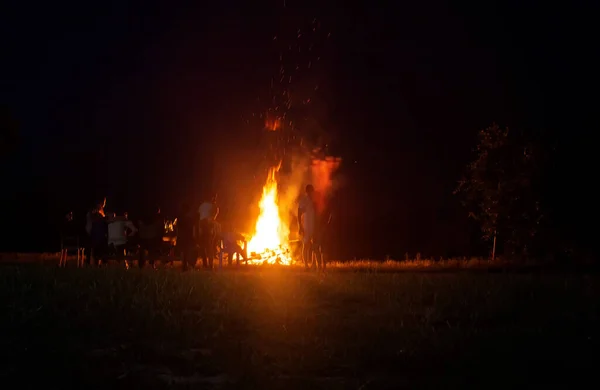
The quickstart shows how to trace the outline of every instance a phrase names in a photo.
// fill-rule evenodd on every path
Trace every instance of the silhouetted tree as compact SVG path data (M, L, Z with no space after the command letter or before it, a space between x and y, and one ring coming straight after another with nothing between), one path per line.
M466 174L460 182L455 192L462 195L470 216L479 222L485 240L497 239L499 244L503 244L505 254L527 254L535 243L541 220L543 216L534 186L537 172L535 144L527 141L523 135L515 132L510 132L508 128L500 128L497 124L493 125L479 132L479 142L476 149L477 158L467 166Z

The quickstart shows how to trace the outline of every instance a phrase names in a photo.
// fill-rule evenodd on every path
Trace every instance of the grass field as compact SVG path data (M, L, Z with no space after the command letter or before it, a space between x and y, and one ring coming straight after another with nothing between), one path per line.
M76 269L31 264L0 267L2 318L0 322L1 383L58 385L85 388L320 389L454 388L462 387L501 388L526 383L576 385L595 377L595 360L598 352L600 293L597 274L430 273L410 272L342 272L334 266L325 274L300 272L292 268L249 269L183 273L173 270L124 270L116 267Z
M362 270L381 271L401 271L424 270L447 270L451 271L467 269L472 270L504 269L513 267L515 264L500 258L491 261L482 257L475 257L469 258L465 257L453 258L421 258L419 256L415 258L407 258L400 261L391 259L383 261L376 261L360 259L356 259L351 261L327 261L328 267L343 270L341 269L352 271ZM58 264L59 253L0 253L0 264L13 264L34 263L46 265L51 265ZM519 262L518 268L536 266L536 262ZM69 264L76 264L74 256L69 256ZM178 260L175 265L180 265Z

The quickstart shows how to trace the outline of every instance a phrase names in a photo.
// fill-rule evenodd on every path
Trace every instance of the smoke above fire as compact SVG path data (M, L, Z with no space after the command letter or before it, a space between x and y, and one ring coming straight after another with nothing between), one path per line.
M322 211L326 208L331 197L341 185L341 181L336 174L342 162L341 157L327 156L321 156L314 152L309 155L303 155L297 154L291 158L291 166L288 172L280 175L280 185L281 189L279 201L281 215L287 217L284 222L289 225L291 219L295 218L297 211L299 197L303 195L305 190L305 185L311 184L315 189L316 201L318 210ZM292 227L289 231L295 231Z
M341 158L337 157L328 156L322 159L314 159L312 160L310 169L311 183L314 187L317 195L316 199L317 209L321 213L326 207L329 199L337 187L337 183L333 179L333 175L338 169L341 163Z

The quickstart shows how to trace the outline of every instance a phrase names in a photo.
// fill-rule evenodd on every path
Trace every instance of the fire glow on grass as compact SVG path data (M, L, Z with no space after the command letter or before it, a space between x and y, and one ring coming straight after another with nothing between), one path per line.
M249 263L261 263L291 265L291 257L288 242L289 228L280 217L276 176L279 167L270 169L259 204L260 212L255 227L255 233L248 242Z

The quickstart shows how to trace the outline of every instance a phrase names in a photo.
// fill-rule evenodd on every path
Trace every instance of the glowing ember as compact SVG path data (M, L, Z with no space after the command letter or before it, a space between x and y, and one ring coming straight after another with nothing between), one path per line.
M265 128L270 131L276 131L280 129L281 127L281 120L278 118L269 118L265 120Z
M289 228L282 220L279 213L277 183L275 175L279 167L270 169L266 182L263 188L262 198L259 203L260 213L256 223L254 236L248 241L248 248L249 262L254 263L261 263L290 265L291 259L288 243Z

